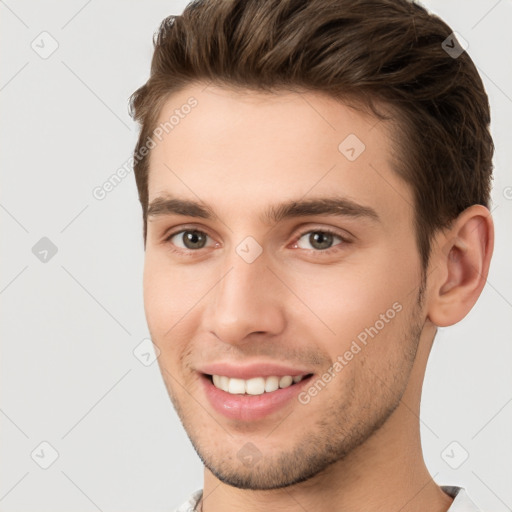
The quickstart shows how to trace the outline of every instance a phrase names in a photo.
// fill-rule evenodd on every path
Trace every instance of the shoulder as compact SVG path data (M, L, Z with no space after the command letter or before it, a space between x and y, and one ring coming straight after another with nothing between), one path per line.
M482 512L470 498L468 494L464 488L456 486L440 486L443 491L450 496L454 498L452 504L446 512Z
M183 504L172 512L194 512L196 506L202 495L203 489L198 489L193 492L187 500Z

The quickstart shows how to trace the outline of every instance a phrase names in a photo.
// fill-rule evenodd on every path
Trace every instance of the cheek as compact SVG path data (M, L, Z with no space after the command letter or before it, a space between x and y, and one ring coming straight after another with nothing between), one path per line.
M416 278L412 267L394 265L391 261L386 261L381 252L379 260L376 256L367 264L341 265L337 267L316 268L311 272L289 274L287 279L291 286L303 303L294 308L287 308L288 314L293 314L296 322L303 325L316 326L317 338L322 338L324 343L330 347L331 357L335 358L349 348L352 341L358 339L363 342L368 340L389 338L389 343L399 343L398 333L402 333L405 323L405 307L414 297L411 291L414 287ZM296 300L291 298L295 306Z
M171 264L165 253L148 250L145 255L143 278L143 292L146 320L154 342L162 351L171 343L174 349L182 341L191 339L200 323L200 316L205 303L204 296L212 285L212 275L209 280L205 271L200 272L194 265L186 266Z
M183 315L182 310L183 299L187 298L181 282L181 274L165 264L160 256L147 250L144 263L143 284L144 308L148 325L155 342L161 342L166 333L178 320ZM180 295L182 299L180 302Z

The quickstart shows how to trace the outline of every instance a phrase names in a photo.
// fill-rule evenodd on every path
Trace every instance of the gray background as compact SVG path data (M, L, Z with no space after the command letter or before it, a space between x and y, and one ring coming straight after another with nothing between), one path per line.
M0 77L1 139L0 166L1 176L0 219L2 228L0 294L2 311L0 500L0 511L169 511L184 501L192 491L202 486L202 467L179 422L161 380L156 362L148 366L144 341L149 336L143 312L142 289L143 244L141 211L132 172L101 201L91 194L126 162L136 141L137 129L127 113L127 98L148 77L153 35L163 17L181 12L186 1L83 1L0 1L0 33L2 53ZM463 485L481 508L501 512L511 509L512 412L511 333L512 316L511 225L512 214L512 60L512 1L428 1L423 4L443 17L469 44L468 51L481 72L491 103L496 151L493 208L497 238L491 272L480 300L468 317L454 327L440 330L429 362L422 404L421 429L427 465L437 483Z

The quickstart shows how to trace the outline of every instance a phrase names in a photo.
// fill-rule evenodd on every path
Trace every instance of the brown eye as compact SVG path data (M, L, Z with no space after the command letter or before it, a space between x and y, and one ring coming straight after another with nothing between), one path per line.
M175 245L180 248L185 249L192 250L197 249L201 249L205 247L208 235L203 232L196 230L183 230L169 236L167 240ZM173 241L174 238L177 241Z
M325 251L331 248L333 244L334 239L337 239L343 242L343 238L335 234L328 231L317 230L315 231L309 231L301 235L301 236L297 242L297 244L300 248L307 249L313 248L318 251ZM306 240L306 244L310 244L311 247L303 246L304 242L301 243L302 238Z

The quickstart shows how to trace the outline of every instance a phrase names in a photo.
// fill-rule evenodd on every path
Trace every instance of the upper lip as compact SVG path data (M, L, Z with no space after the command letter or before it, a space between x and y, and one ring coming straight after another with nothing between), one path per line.
M212 375L226 376L232 378L239 378L245 380L256 377L283 376L304 376L313 373L301 368L290 366L285 366L277 363L267 362L244 364L236 364L225 362L218 362L202 366L197 370L205 374Z

